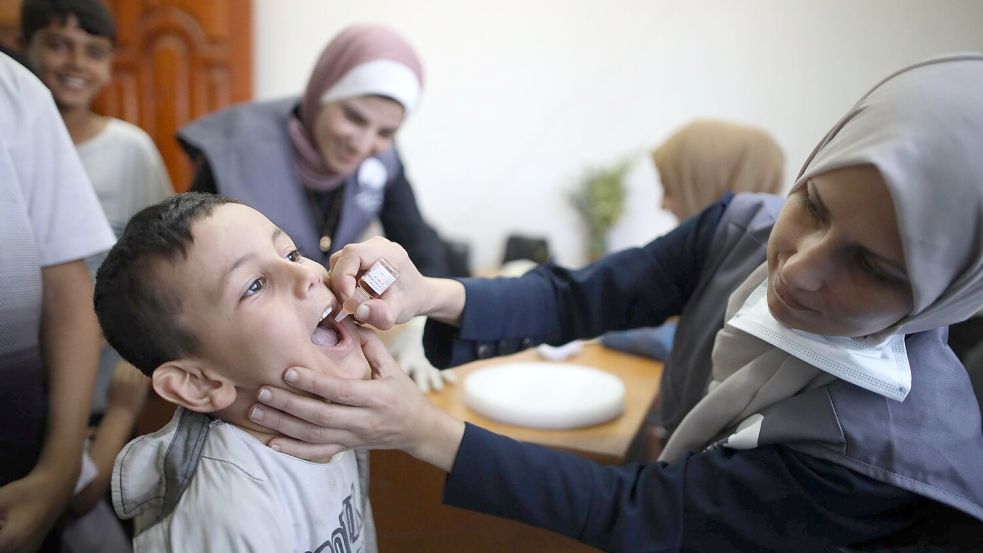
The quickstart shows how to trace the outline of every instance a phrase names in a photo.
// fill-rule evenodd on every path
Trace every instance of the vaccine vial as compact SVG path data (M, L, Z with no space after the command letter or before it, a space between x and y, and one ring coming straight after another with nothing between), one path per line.
M398 271L382 258L381 258L358 278L357 283L352 299L356 300L359 306L370 298L379 297L398 277ZM335 320L339 322L353 312L346 310L343 305Z

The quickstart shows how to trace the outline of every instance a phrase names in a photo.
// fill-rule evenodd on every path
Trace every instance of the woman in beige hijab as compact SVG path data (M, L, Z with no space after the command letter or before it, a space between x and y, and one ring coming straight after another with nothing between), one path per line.
M664 189L663 206L681 221L694 215L726 193L755 192L778 194L782 188L784 160L780 147L766 131L754 127L718 120L696 120L676 132L651 153Z
M574 455L514 441L455 420L429 403L391 361L373 354L376 379L349 383L318 377L303 367L284 371L287 385L328 399L331 404L275 388L256 410L266 426L321 445L277 437L272 445L303 456L327 455L350 447L397 447L448 472L443 496L447 503L541 526L609 551L770 551L821 552L842 550L983 551L983 440L979 406L965 370L946 344L948 325L969 318L983 301L983 55L966 54L934 59L902 69L876 85L824 137L806 161L785 202L771 195L741 194L717 202L647 246L612 254L578 272L545 265L517 279L451 281L421 278L398 247L382 240L353 245L332 260L331 286L340 297L350 298L357 273L382 257L399 266L400 279L383 298L366 301L363 320L382 328L421 312L430 316L427 350L437 366L458 364L488 352L509 353L527 341L557 343L611 329L662 322L667 315L680 314L675 347L664 372L662 418L672 432L660 463L602 467Z
M651 154L663 187L662 207L672 213L680 221L690 218L728 193L756 192L778 194L782 191L784 159L781 149L769 133L759 128L721 120L702 119L693 121L675 132ZM676 328L675 319L657 327L648 327L607 333L600 339L606 347L664 361L671 351ZM646 431L645 458L655 460L661 453L667 431L660 424L650 424ZM654 403L656 410L660 400L657 396Z

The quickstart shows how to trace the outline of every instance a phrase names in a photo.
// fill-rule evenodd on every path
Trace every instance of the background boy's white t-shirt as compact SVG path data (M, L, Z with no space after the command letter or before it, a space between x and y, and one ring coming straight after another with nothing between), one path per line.
M106 126L98 135L76 146L78 154L113 232L118 238L130 218L143 208L161 201L174 193L162 159L151 138L140 128L123 120L110 118ZM87 260L93 273L105 255Z
M80 158L107 218L118 236L129 219L140 209L163 200L174 193L162 159L152 139L140 128L126 121L110 118L105 128L96 136L76 146Z

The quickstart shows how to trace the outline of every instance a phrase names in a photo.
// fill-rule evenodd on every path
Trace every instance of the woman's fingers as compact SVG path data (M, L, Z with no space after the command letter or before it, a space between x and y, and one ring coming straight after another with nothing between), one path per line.
M384 330L417 314L417 307L421 300L420 295L425 294L421 275L414 265L403 247L382 237L376 237L360 243L347 245L329 258L329 270L328 285L341 301L347 311L352 312L357 320ZM362 304L353 299L357 278L383 257L399 274L397 281L379 298L369 300Z
M329 404L315 400L321 405L315 408L310 408L295 397L284 399L291 393L281 390L279 394L269 394L263 404L254 405L249 412L250 420L269 429L303 441L315 444L335 444L348 447L352 443L348 440L342 442L343 437L350 437L351 432L341 429L359 428L365 425L359 409L341 405Z
M318 398L301 395L290 390L267 386L260 389L259 398L261 403L294 416L310 423L323 426L331 426L341 422L350 424L356 422L358 410L353 410L350 404L343 404L339 401L328 398L328 402Z
M396 316L392 307L382 299L371 299L366 301L354 311L354 316L359 322L369 324L381 330L387 330L393 327L396 322Z
M372 332L362 328L360 338L364 355L372 368L374 377L378 379L392 377L405 376L405 373L392 356L386 347L378 337Z
M335 444L313 444L284 437L278 437L271 440L267 445L275 450L303 459L314 462L327 462L335 455L345 450L345 448Z
M356 276L361 271L360 260L359 256L353 256L350 251L342 249L332 255L329 259L329 284L331 289L338 295L340 299L349 299L354 293L354 289L356 285Z
M292 388L315 395L333 403L340 403L352 406L368 406L372 404L374 399L370 381L341 379L318 373L303 367L293 367L286 370L284 374L284 381ZM263 388L268 390L277 398L283 398L282 390L274 388ZM302 397L294 395L291 399L295 398L299 401ZM288 411L293 412L292 408Z
M329 270L332 288L335 292L347 300L354 292L357 277L364 271L369 269L379 259L386 256L395 258L388 261L400 264L406 256L405 251L398 245L380 237L377 237L360 243L348 244L329 258Z

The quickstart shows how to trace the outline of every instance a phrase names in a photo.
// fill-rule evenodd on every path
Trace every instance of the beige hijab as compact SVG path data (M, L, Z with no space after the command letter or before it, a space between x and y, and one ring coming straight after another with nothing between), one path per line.
M876 86L837 123L808 158L792 190L802 185L811 177L834 169L872 163L884 177L896 210L906 266L914 297L912 312L884 331L867 338L874 343L896 334L909 334L948 325L968 318L983 305L983 55L968 54L948 56L916 64L895 73ZM764 409L802 391L829 383L834 377L728 324L717 335L712 355L713 378L717 385L687 414L668 443L660 459L671 462L703 447ZM729 321L755 287L768 278L765 265L754 271L729 299L726 317Z
M717 120L697 120L677 131L651 154L657 168L667 196L677 203L683 218L694 215L727 192L764 192L777 194L781 191L784 158L781 149L769 134L761 129Z

